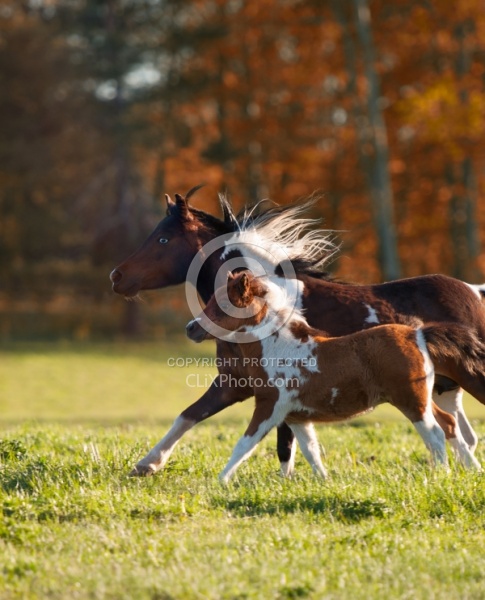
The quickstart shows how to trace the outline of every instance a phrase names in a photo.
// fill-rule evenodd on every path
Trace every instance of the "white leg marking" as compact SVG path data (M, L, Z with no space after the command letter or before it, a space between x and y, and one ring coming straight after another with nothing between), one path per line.
M252 436L247 436L245 435L239 439L227 464L219 476L219 480L223 483L228 483L241 463L249 458L258 444L264 436L266 432L260 432L261 428Z
M177 417L168 433L158 442L142 460L138 462L135 468L131 471L130 475L150 475L163 468L177 443L186 431L190 429L195 425L195 421L180 416Z
M434 367L428 352L424 335L419 327L416 331L416 342L423 356L424 362L423 366L426 376L427 390L428 400L426 410L423 416L423 420L415 422L413 424L422 438L425 444L430 451L435 462L447 466L448 461L447 457L445 441L445 435L434 416L431 407L434 379Z
M239 439L227 464L219 476L219 480L224 483L228 482L242 462L248 459L257 445L270 430L284 421L286 414L279 418L274 413L278 411L274 411L270 418L260 423L256 432L251 436L244 435Z
M480 464L469 448L468 445L459 432L457 430L457 437L449 439L450 444L459 460L465 468L471 469L475 469L481 471L482 469Z
M445 435L432 413L430 405L428 406L424 415L423 420L415 422L413 424L431 453L435 462L444 466L448 465L445 442Z
M296 441L297 440L293 439L290 453L290 457L289 461L280 462L281 474L283 477L287 478L291 477L294 471L295 458L296 450Z
M315 474L319 475L323 478L327 478L327 473L325 468L322 463L320 453L320 448L313 424L308 423L304 424L291 425L291 428L297 439L304 456L311 466Z
M433 394L433 400L439 407L454 416L462 436L468 445L471 452L474 453L476 449L478 441L478 437L469 422L463 409L462 403L463 395L463 390L459 389L443 393L439 396L435 391Z

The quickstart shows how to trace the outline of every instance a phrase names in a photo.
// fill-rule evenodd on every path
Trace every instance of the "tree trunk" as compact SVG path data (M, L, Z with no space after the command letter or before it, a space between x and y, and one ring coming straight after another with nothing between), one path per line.
M476 216L476 200L477 194L475 174L471 159L467 156L458 164L449 164L447 170L447 178L453 191L449 209L450 229L453 251L452 275L460 279L474 281L479 277L476 261L480 253L480 244L478 224ZM465 46L468 30L475 25L470 22L462 22L455 28L454 35L458 48L455 63L455 72L459 81L470 71L470 49ZM460 100L465 106L468 102L468 94L465 88L460 91Z
M394 279L400 277L400 266L397 248L392 188L389 171L389 155L387 133L385 124L379 104L380 92L379 80L375 68L375 54L371 28L371 18L367 0L354 0L357 33L361 48L367 87L366 101L367 105L368 132L361 132L360 137L369 137L369 142L365 144L364 154L370 154L370 160L365 162L370 170L368 177L374 222L378 236L379 248L379 261L384 279Z

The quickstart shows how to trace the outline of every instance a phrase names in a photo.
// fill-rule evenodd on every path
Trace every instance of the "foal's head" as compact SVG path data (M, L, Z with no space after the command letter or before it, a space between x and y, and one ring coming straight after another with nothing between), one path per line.
M268 306L265 298L268 293L268 288L259 277L255 277L250 271L244 271L236 275L228 274L227 285L218 288L201 314L195 319L188 323L186 331L189 338L196 342L221 337L221 331L231 332L244 331L253 326L259 325L264 319L268 311Z

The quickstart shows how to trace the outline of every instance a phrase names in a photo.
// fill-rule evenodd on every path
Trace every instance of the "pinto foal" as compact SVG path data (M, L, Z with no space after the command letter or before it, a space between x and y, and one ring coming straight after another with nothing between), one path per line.
M456 375L453 365L461 362L472 372L485 357L485 348L464 328L457 325L433 325L416 328L403 325L385 325L338 338L327 337L325 333L310 327L300 313L288 306L285 291L273 281L255 277L248 271L235 276L229 275L228 285L217 290L201 315L187 324L187 335L196 342L213 338L218 326L227 332L226 339L237 343L243 333L244 340L239 345L250 375L249 380L254 389L255 409L248 428L233 450L233 454L219 477L226 483L242 462L247 459L264 436L274 427L285 421L290 425L306 458L316 473L325 478L326 471L321 461L318 442L311 422L327 422L342 421L365 413L387 401L400 410L413 424L437 463L447 465L445 438L449 441L458 457L465 466L480 469L480 465L464 440L453 416L443 411L433 403L432 394L435 371L447 376ZM236 317L230 305L239 310ZM456 381L466 389L466 382Z

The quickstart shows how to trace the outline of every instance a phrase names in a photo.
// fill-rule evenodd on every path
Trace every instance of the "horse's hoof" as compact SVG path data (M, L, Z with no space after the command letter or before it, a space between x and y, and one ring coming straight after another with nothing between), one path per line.
M294 471L294 467L293 463L289 462L283 462L281 463L280 464L280 470L279 475L283 478L291 479L293 475Z
M138 465L133 468L129 474L130 477L147 477L152 476L155 472L155 470L152 465L148 465L146 466L142 465Z

